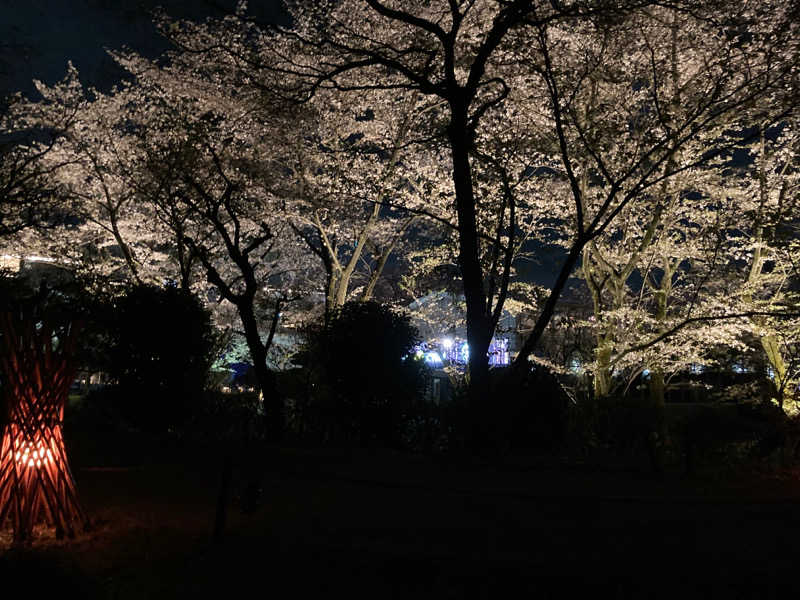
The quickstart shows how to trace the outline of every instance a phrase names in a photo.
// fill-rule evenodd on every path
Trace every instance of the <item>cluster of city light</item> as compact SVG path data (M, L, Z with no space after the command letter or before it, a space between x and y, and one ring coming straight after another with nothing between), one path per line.
M441 356L438 352L434 351L428 351L425 356L426 363L432 366L439 366L443 365L443 360Z
M448 337L444 337L436 341L423 344L417 348L415 355L418 360L424 360L427 365L434 368L438 368L448 364L453 365L466 364L469 359L470 348L468 342ZM508 365L510 361L508 346L508 340L503 338L493 340L489 350L490 365L501 366Z

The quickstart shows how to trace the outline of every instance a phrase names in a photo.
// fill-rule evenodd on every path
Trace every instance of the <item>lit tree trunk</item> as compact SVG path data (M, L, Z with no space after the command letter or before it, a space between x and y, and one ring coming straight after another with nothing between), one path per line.
M417 217L415 216L406 220L393 238L380 254L375 268L370 277L366 286L359 299L362 301L367 301L371 300L377 283L382 275L389 258L395 247L411 225L416 221Z
M661 279L657 287L653 285L656 299L656 318L659 325L660 334L665 332L668 313L668 303L672 292L673 276L680 264L680 260L673 260L666 252L663 256L663 271ZM656 419L655 427L660 437L666 435L665 419L665 373L662 365L656 365L651 374L650 389L650 395ZM681 97L681 90L678 57L678 31L677 16L673 14L673 20L670 27L671 42L670 47L670 71L671 85L673 90L671 103L672 107L671 113L677 113L680 107ZM671 172L675 168L676 157L671 154L666 162L666 172ZM668 182L666 178L661 185L661 193L663 198L668 198Z
M71 360L76 340L77 327L73 324L67 327L54 345L54 329L48 322L38 329L34 318L7 314L0 316L0 328L2 332L2 354L0 364L5 379L4 384L6 415L0 452L0 526L8 519L13 527L15 544L30 540L35 525L44 520L55 528L57 537L74 536L76 524L88 528L88 520L78 502L75 483L68 464L62 433L63 415L70 385L74 379L76 370Z
M768 170L769 166L766 143L766 132L767 124L762 124L760 128L760 160L757 173L758 181L759 203L754 230L754 240L755 248L746 283L747 289L743 299L752 307L754 303L754 290L764 287L764 265L771 251L766 246L767 234L763 223L769 195L768 182ZM784 408L787 393L790 389L787 365L776 333L769 327L764 318L752 317L751 321L763 332L759 336L759 340L768 362L773 371L776 397L780 407ZM785 187L780 191L781 195L785 194Z
M335 303L334 308L341 308L346 302L352 276L361 257L365 246L368 240L375 222L378 218L381 206L380 203L375 203L370 217L356 240L352 255L347 263L341 272L335 296Z
M660 281L652 284L656 301L656 319L659 324L659 333L663 334L666 330L668 300L672 292L672 278L679 264L673 264L673 260L668 257L664 257L664 269ZM658 415L664 411L665 401L665 373L662 366L656 365L651 371L650 390L651 401Z
M782 354L779 341L774 333L770 333L760 338L760 343L773 370L774 384L779 404L783 409L789 387L789 375L787 365Z
M604 341L598 344L595 350L596 358L596 364L594 376L594 392L595 398L603 398L607 396L611 393L612 385L612 371L610 363L612 352L612 345L610 341Z

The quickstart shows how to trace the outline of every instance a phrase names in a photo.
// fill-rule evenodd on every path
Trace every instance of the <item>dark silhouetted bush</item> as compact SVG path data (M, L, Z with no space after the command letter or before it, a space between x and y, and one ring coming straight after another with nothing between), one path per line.
M125 294L115 300L110 324L109 373L119 386L121 401L124 405L123 413L133 424L144 429L159 430L179 426L189 418L205 390L214 356L216 341L210 315L193 295L173 287L138 286L129 289Z
M423 363L414 358L413 353L418 340L418 335L409 318L375 302L352 302L346 304L329 318L328 322L311 333L305 360L316 376L313 404L319 421L332 425L336 435L350 442L398 444L403 422L409 417L424 390L426 381L426 369Z
M494 423L495 430L493 434L507 450L532 450L541 451L552 450L560 446L564 441L567 423L569 399L555 376L543 367L538 367L526 372L522 372L511 369L494 369L491 373L492 400L486 408L485 420Z
M770 402L754 401L750 402L708 404L698 406L688 414L676 419L673 427L677 439L682 442L686 471L692 471L705 464L724 463L730 465L751 460L759 461L777 455L787 461L794 460L800 426L797 420L789 417L776 405Z

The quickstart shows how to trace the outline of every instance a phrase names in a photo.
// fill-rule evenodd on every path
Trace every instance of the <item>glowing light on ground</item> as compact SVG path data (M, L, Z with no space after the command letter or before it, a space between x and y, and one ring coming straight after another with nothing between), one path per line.
M0 350L0 366L4 375L6 412L0 447L0 527L8 520L14 531L14 543L23 543L30 539L34 526L42 521L55 528L57 537L74 536L76 525L88 526L88 521L78 502L74 481L68 462L62 432L64 408L75 371L71 358L74 349L76 330L74 326L68 326L59 332L57 345L53 343L54 329L45 324L37 328L36 320L6 313L0 316L2 339Z

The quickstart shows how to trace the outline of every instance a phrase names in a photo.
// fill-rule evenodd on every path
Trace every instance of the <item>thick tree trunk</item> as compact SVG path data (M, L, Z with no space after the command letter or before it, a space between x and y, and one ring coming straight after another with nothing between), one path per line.
M246 343L250 352L263 401L267 433L271 441L278 441L282 438L284 430L284 406L277 387L277 379L274 372L269 368L267 361L267 350L261 340L252 304L245 301L237 306L244 330Z
M481 412L486 410L489 394L488 351L492 335L483 284L483 276L481 267L471 166L469 160L470 140L465 106L452 105L452 118L448 133L452 151L453 175L459 230L459 259L466 304L467 339L469 348L468 367L468 396L472 418L473 442L480 445L487 432L482 428Z

